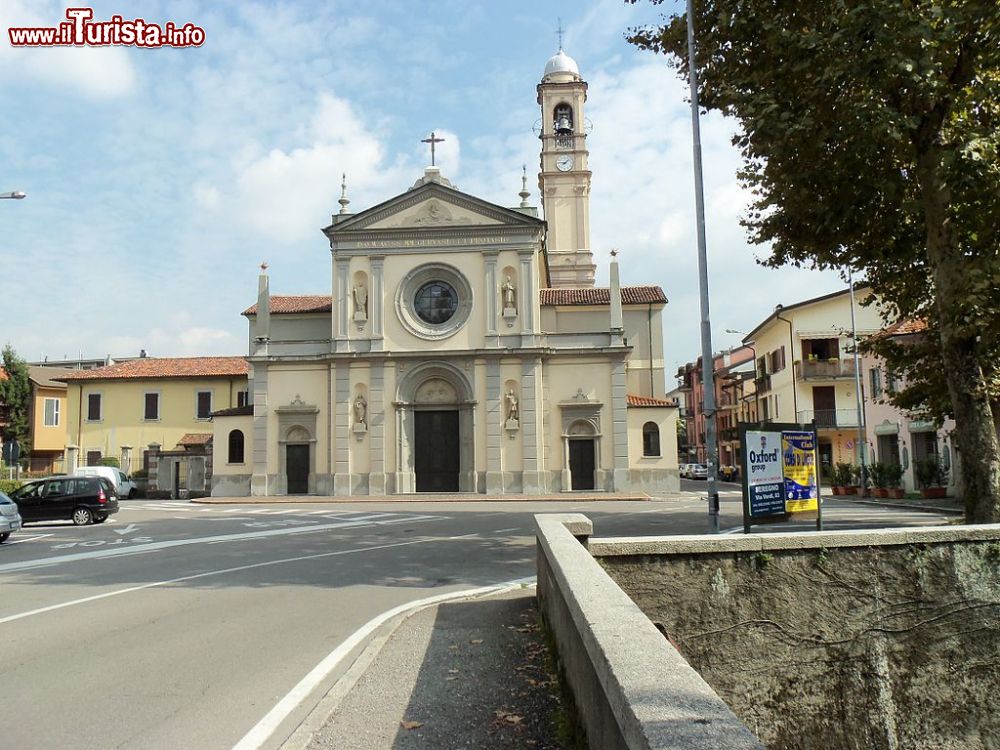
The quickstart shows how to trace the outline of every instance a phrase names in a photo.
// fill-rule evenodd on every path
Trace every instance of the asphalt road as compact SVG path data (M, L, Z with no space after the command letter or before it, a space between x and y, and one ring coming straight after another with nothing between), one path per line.
M66 748L274 748L281 743L350 664L348 657L328 673L314 670L363 625L391 608L429 596L533 576L535 563L533 513L582 511L594 520L596 535L700 534L708 529L704 482L683 481L682 492L668 500L645 502L456 503L203 505L174 501L123 501L121 511L103 526L75 527L67 523L31 524L0 547L0 694L4 705L0 745L21 750ZM830 501L826 515L828 528L941 523L942 517ZM741 527L738 487L722 484L723 530ZM303 688L300 682L312 671L318 677Z

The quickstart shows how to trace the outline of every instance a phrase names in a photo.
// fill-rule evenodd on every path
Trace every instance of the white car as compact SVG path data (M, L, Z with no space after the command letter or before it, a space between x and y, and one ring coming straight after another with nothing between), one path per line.
M0 543L4 542L10 537L11 533L20 529L22 525L22 519L19 513L18 506L6 495L0 491Z
M105 466L86 466L76 468L73 475L82 476L96 476L106 478L112 483L115 488L117 496L122 499L133 498L137 495L137 488L131 477L115 467Z

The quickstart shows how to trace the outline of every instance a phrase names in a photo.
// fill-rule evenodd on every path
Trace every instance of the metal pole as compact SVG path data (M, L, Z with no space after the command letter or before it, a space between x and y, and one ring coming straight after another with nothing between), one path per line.
M710 531L718 534L720 508L717 484L718 474L718 446L716 436L716 417L714 365L712 351L705 228L705 220L698 96L698 86L693 13L693 0L687 0L687 31L693 146L700 299L701 324L703 402L703 412L706 422L705 437L708 469L707 486Z
M866 444L860 359L856 325L855 304L855 295L852 270L848 267L848 277L850 289L852 336L854 343L854 360L856 395L856 402L858 426L857 451L860 469L860 488L861 496L865 496L866 492L867 478L865 448Z

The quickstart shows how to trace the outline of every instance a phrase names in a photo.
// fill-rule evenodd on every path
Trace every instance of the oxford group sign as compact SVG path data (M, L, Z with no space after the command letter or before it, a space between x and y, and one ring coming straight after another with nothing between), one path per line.
M744 527L747 532L753 523L771 522L786 519L793 513L816 512L817 528L822 528L820 495L817 468L818 443L815 430L812 426L768 423L741 425Z

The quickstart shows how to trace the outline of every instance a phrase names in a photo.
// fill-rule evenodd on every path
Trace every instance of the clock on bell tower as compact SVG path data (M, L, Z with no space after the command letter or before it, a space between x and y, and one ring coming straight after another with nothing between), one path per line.
M561 48L546 64L542 80L537 87L537 101L541 108L541 126L539 130L541 142L539 185L544 215L548 228L546 241L552 287L593 287L595 282L595 268L590 247L589 224L589 201L591 174L588 168L584 107L588 85L580 76L577 64Z

